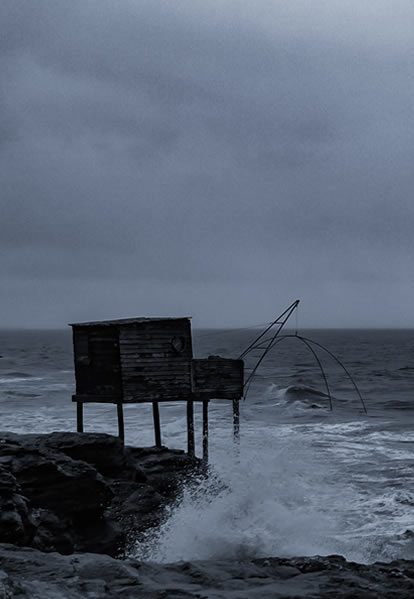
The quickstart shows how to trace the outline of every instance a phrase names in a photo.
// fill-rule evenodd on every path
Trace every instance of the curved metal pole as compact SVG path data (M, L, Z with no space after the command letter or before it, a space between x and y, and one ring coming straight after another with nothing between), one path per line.
M352 376L344 365L332 352L322 345L312 340L303 337L297 336L301 339L315 345L326 352L339 364L346 374L352 383L359 398L363 407L365 414L368 414L367 409L364 401L358 387L355 382Z
M253 378L260 364L264 358L278 343L287 338L297 338L303 342L313 354L318 364L324 379L327 390L328 397L330 401L330 408L332 412L332 397L329 388L328 381L319 358L310 345L313 344L327 353L335 360L344 371L351 382L359 398L365 414L368 414L367 408L363 398L355 381L350 373L341 361L329 350L324 346L319 343L305 337L296 334L294 335L284 335L276 338L276 335L266 348L257 348L260 349L266 349L256 364L248 378L245 384L246 390L245 388L244 399L245 399L249 390L252 378Z
M244 384L245 392L244 390L244 395L243 399L246 399L246 397L250 387L251 381L255 374L260 364L269 351L276 345L288 336L283 336L279 337L275 340L273 342L270 346L267 347L264 353L260 358L258 361Z
M295 335L296 338L301 340L313 354L318 364L324 380L329 400L330 407L330 411L333 411L332 398L329 387L327 378L320 360L316 353L308 342L303 338L299 336Z
M295 338L303 342L309 350L313 355L318 365L325 383L326 388L330 406L330 411L333 411L332 397L329 386L327 378L321 362L318 356L311 346L309 345L308 340L296 334L294 335L285 335L279 338L276 343L275 343L269 348L269 352L275 346L277 342L287 338Z
M327 378L324 371L322 364L313 348L309 345L308 340L297 335L284 335L274 340L272 344L268 347L265 353L258 362L249 377L246 383L247 388L245 391L244 398L246 398L248 392L250 387L251 381L255 374L263 358L279 343L283 340L289 338L295 338L303 342L313 355L318 365L322 375L325 385L329 401L330 411L333 411L332 395L331 394Z

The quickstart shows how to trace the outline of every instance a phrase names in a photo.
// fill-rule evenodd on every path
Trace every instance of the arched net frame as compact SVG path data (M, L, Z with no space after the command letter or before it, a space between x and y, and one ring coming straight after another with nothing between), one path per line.
M253 379L264 358L280 343L288 339L296 339L304 345L312 355L318 366L322 376L326 390L329 403L329 407L332 412L333 408L333 401L326 373L322 363L316 350L323 351L333 359L341 368L352 385L358 397L365 415L367 411L365 402L359 389L353 377L343 363L327 348L320 343L300 335L296 332L295 334L287 334L279 336L278 332L270 338L263 338L264 334L260 335L249 347L242 355L244 357L254 350L263 350L263 352L245 381L244 386L244 399L246 399ZM256 343L260 340L260 344Z

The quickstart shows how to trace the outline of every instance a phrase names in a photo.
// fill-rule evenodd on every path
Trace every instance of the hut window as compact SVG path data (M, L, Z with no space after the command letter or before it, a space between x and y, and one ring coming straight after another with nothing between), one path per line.
M172 339L171 343L173 350L177 353L182 353L184 350L186 346L186 340L184 336L174 336Z

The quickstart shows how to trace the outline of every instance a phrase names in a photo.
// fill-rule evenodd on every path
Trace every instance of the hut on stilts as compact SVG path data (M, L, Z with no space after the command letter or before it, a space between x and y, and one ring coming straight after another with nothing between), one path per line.
M242 359L226 359L216 356L203 359L193 359L191 320L186 318L135 318L77 323L72 323L75 365L76 391L73 400L77 406L77 431L83 432L83 409L85 403L103 403L116 405L117 411L119 436L123 441L125 436L123 405L135 403L152 403L155 445L160 448L162 444L159 404L163 402L185 402L187 415L187 448L190 455L195 455L194 402L203 402L203 458L208 461L208 440L209 436L208 413L209 400L216 399L231 401L233 406L233 429L235 439L239 437L239 402L243 395L244 363Z

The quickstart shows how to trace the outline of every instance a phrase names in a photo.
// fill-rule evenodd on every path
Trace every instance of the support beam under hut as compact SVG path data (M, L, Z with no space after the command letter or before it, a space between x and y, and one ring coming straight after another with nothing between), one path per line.
M235 438L239 436L239 401L243 394L244 364L242 360L225 359L218 356L212 356L206 359L193 359L190 318L134 318L114 320L89 322L72 324L75 362L76 390L73 401L77 403L77 430L83 433L83 403L114 403L117 408L119 437L124 441L125 435L123 405L135 403L152 403L155 445L160 448L162 443L160 416L160 405L164 402L180 402L186 404L187 416L187 450L190 455L195 455L194 402L202 402L203 414L203 429L202 444L204 461L208 460L209 427L208 416L209 400L216 399L232 401L234 413L233 421Z

